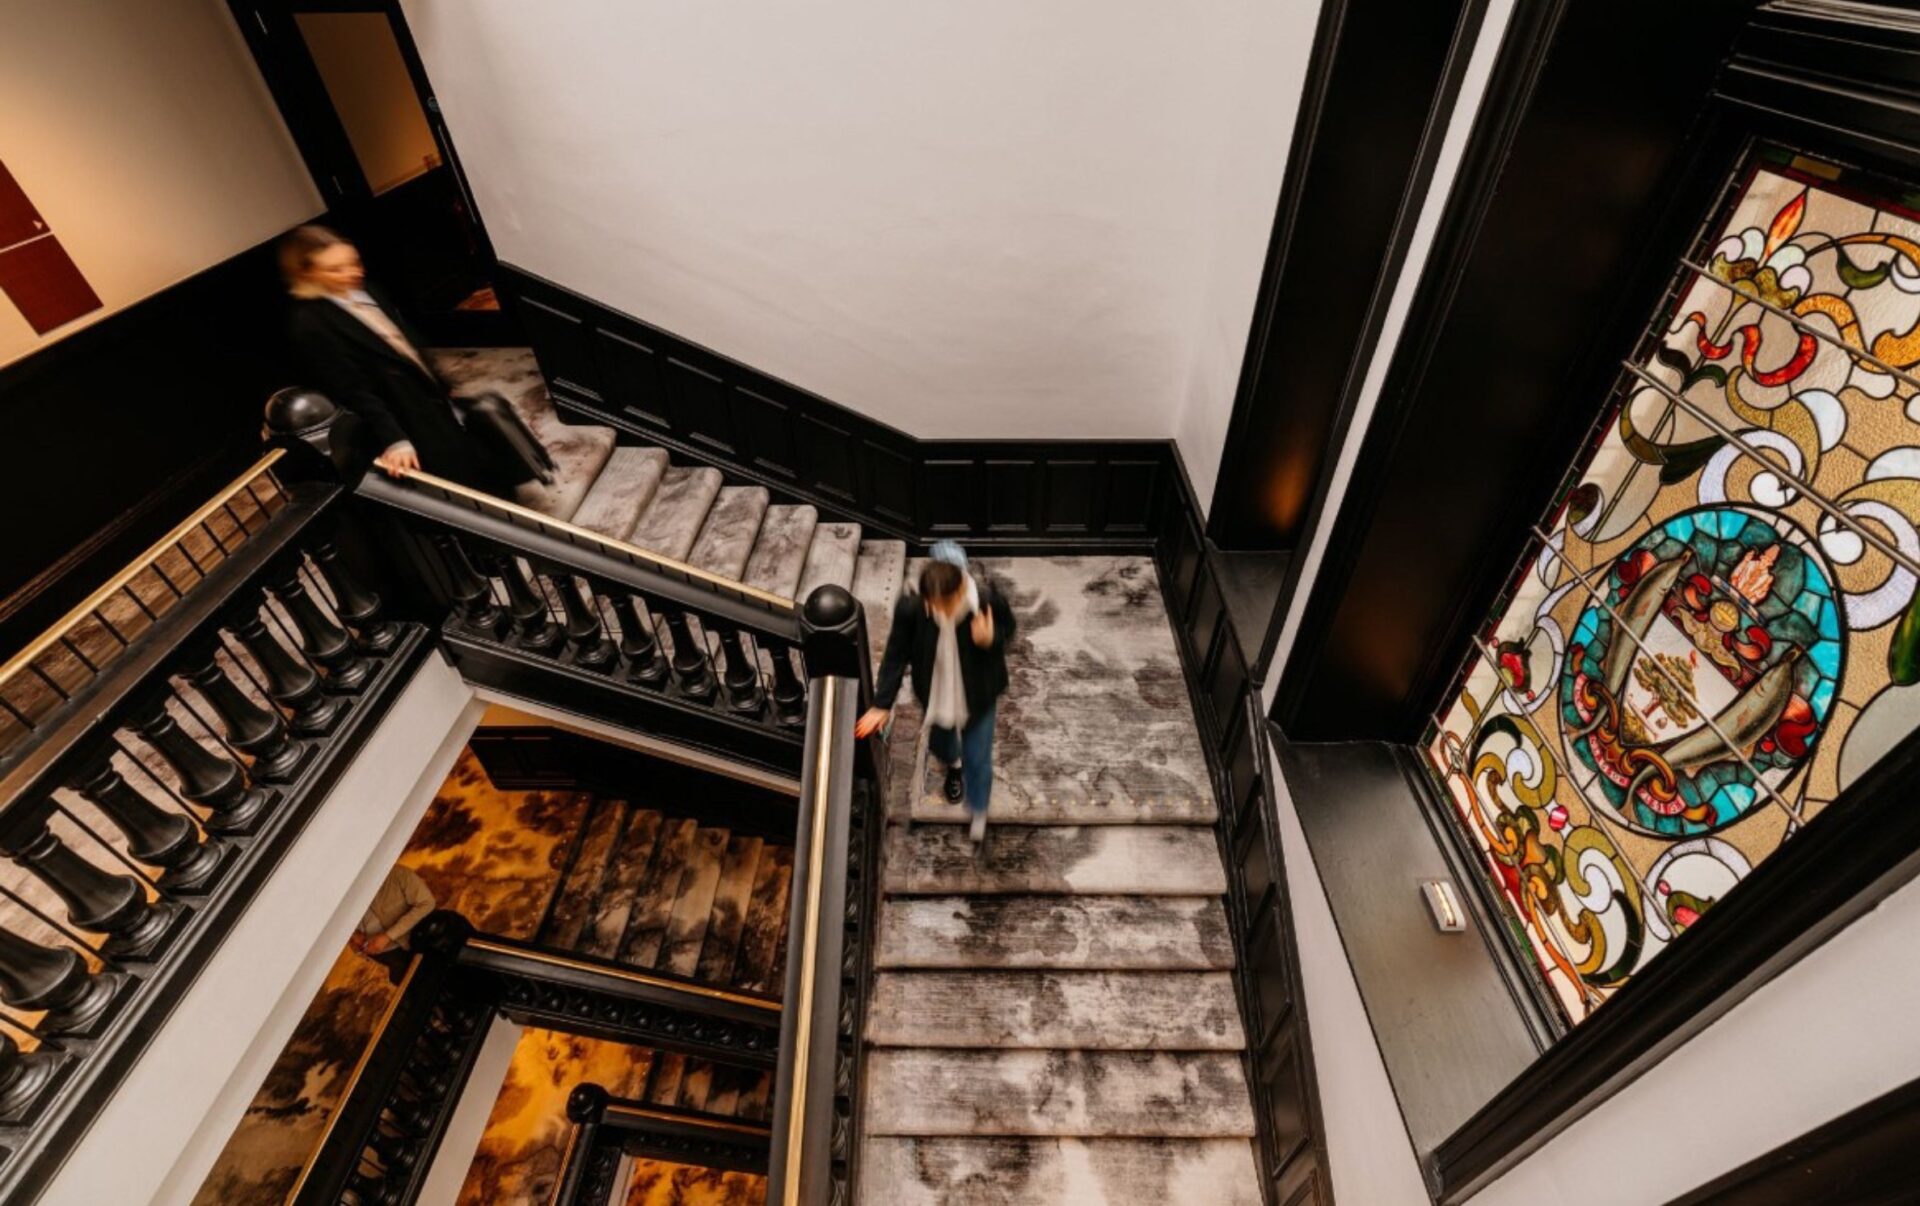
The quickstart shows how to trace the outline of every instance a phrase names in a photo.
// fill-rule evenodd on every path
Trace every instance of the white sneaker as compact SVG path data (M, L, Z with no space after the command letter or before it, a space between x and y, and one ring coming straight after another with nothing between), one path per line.
M969 837L971 842L977 845L983 842L986 833L987 819L986 814L983 810L972 814L969 829Z

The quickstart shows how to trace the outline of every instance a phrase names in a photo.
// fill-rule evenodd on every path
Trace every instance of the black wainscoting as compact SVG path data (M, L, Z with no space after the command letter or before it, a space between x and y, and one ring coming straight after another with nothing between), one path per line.
M1175 484L1173 445L1167 440L922 440L610 308L504 262L498 266L496 288L533 345L557 406L582 420L613 425L635 442L657 444L770 488L781 498L814 503L828 513L859 521L874 534L921 542L950 537L1011 552L1145 550L1153 544Z
M1218 481L1209 512L1209 536L1227 549L1292 549L1307 530L1308 506L1332 446L1330 440L1346 380L1356 363L1363 372L1438 149L1444 122L1486 0L1333 0L1323 5ZM1458 27L1468 34L1464 46L1449 54Z
M1156 565L1220 808L1217 836L1228 874L1228 913L1238 959L1235 975L1249 1049L1245 1061L1258 1126L1257 1144L1267 1200L1275 1206L1328 1206L1332 1199L1310 1035L1281 853L1273 767L1258 692L1223 597L1216 558L1202 538L1197 506L1183 471L1178 473L1160 525L1164 535L1156 550Z
M0 552L0 648L19 648L260 456L260 404L265 395L286 381L281 287L270 244L263 243L0 369L0 430L6 432L7 468L0 476L0 513L10 518Z

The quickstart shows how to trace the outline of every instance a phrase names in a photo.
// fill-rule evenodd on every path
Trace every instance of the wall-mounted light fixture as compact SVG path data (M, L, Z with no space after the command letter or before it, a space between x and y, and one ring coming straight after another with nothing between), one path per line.
M1456 889L1452 882L1446 879L1429 879L1420 881L1421 891L1437 928L1444 933L1463 932L1466 927L1466 917Z

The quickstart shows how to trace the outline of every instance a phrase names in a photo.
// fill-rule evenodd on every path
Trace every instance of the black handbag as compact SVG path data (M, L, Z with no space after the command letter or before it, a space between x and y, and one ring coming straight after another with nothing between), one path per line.
M503 480L516 483L534 479L550 485L555 476L555 465L550 455L507 399L497 392L488 392L469 398L455 397L454 406L468 434L483 456Z

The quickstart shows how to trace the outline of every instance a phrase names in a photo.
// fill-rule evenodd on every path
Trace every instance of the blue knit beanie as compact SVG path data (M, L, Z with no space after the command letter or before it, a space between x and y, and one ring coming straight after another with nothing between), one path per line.
M942 540L934 543L929 549L930 560L950 563L964 571L968 568L968 556L957 542L950 540Z

